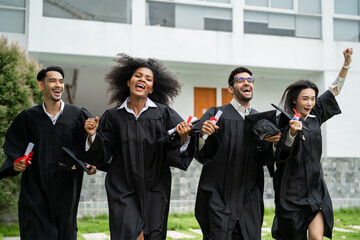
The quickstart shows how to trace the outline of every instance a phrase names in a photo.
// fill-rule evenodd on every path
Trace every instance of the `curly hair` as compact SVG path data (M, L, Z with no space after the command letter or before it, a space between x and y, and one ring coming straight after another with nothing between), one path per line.
M116 103L119 105L125 101L130 94L130 91L127 82L133 75L137 69L144 67L151 69L154 76L153 92L147 96L153 101L162 104L169 105L180 92L181 90L181 85L174 74L169 71L162 63L155 59L149 58L150 59L136 58L132 57L121 52L114 61L117 62L117 66L112 67L109 73L105 75L105 81L109 84L108 87L109 104Z

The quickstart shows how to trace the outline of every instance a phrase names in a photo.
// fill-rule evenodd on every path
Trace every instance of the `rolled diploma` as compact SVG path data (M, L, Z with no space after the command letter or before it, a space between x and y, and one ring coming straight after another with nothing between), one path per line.
M176 132L176 126L175 128L168 130L167 133L169 135L171 135ZM197 117L193 117L190 122L192 124L197 121Z
M26 156L30 155L29 154L32 150L34 146L35 145L31 142L29 142L29 143L26 150L24 155Z
M214 118L218 120L212 120L212 122L216 123L218 121L221 116L223 112L220 110L218 110L215 116L216 117ZM205 140L208 138L208 134L205 134L201 137Z

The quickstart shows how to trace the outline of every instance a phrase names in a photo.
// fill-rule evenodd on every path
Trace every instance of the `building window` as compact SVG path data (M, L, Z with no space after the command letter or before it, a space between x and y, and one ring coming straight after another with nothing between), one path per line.
M300 0L302 1L294 0L245 0L244 17L244 32L247 33L286 36L320 39L322 34L321 19L321 0Z
M131 23L131 0L101 0L103 1L95 0L43 0L43 16L49 17L64 18L87 20L108 22L127 23Z
M335 13L334 16L334 41L345 41L360 42L360 12L359 7L360 5L359 0L349 0L345 1L341 0L334 0L335 5L334 8Z
M15 33L25 33L25 27L26 5L26 1L24 0L1 0L0 3L0 32Z
M195 0L187 1L175 0L167 1L147 0L146 19L146 24L150 25L181 28L219 31L232 32L232 7L229 0Z

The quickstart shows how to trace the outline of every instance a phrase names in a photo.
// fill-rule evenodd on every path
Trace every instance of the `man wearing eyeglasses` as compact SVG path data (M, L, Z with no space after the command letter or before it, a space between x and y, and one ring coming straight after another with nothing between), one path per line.
M244 67L238 67L232 71L228 79L228 90L233 96L232 102L223 106L210 108L200 119L200 124L195 125L194 130L199 130L199 148L196 158L203 166L198 188L195 210L195 215L199 223L205 239L229 240L228 239L261 240L261 227L263 219L264 206L263 201L264 177L263 166L272 163L272 144L264 143L244 147L243 141L245 116L258 112L251 106L250 101L253 97L254 79L250 70ZM280 134L264 139L269 142L277 142L280 138ZM213 119L219 109L223 112L219 119ZM201 137L205 134L210 136L205 140Z

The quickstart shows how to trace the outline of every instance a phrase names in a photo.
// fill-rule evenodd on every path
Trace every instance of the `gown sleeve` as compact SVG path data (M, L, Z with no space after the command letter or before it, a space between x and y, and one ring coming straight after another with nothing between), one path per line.
M277 145L275 153L275 161L278 163L284 163L288 161L294 153L295 154L296 154L296 150L299 142L299 134L297 134L291 147L286 146L285 143L286 139L288 135L289 127L290 129L289 125L287 125L281 130L282 132L281 138Z
M199 163L204 164L206 164L212 161L216 155L219 149L219 142L215 131L215 133L209 136L205 142L204 146L199 150L196 151L195 157ZM215 116L217 109L216 107L212 107L201 117L199 122L196 125L193 130L194 134L196 137L196 145L198 144L200 136L202 126L205 121L210 119L210 118Z
M28 143L26 127L26 120L25 111L24 111L18 115L12 123L5 136L5 142L3 147L6 158L5 162L3 164L0 169L0 180L6 177L18 175L20 172L15 171L13 168L13 164L15 160L23 156L26 149Z
M315 116L319 119L321 125L323 123L332 117L336 115L341 113L340 107L339 106L336 100L334 95L328 90L327 90L320 96L319 96L313 109L313 112Z
M108 163L111 159L114 140L112 122L112 118L108 110L103 114L100 120L99 126L97 130L95 139L91 146L80 158L83 161L94 165L101 170L106 171L108 167Z
M189 134L190 138L190 142L187 148L184 152L180 152L180 145L181 141L180 136L176 133L170 137L166 144L165 150L166 158L170 166L180 168L178 169L187 170L193 158L195 153L196 143L196 137L191 130ZM166 129L171 129L177 126L177 125L184 120L179 116L177 112L167 106L166 111L166 119L167 117L166 125Z

